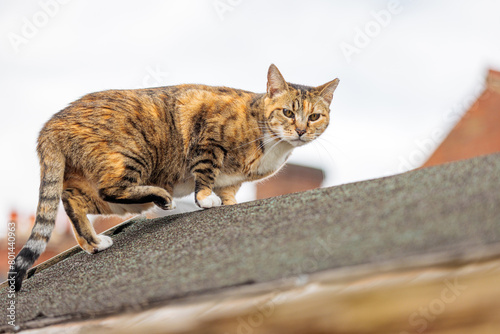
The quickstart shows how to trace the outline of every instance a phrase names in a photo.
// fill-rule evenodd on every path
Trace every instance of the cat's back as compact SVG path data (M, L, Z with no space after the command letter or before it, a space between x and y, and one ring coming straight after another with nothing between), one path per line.
M60 120L64 119L69 120L76 118L94 120L99 117L115 117L115 119L126 118L132 115L151 116L160 116L160 112L164 109L164 105L169 99L169 87L166 87L161 90L157 89L116 90L109 90L96 92L88 94L73 102L67 107L58 113L54 115L53 120Z
M76 121L83 122L87 121L92 122L99 121L103 119L107 120L110 125L115 121L126 120L136 117L144 119L151 117L158 120L164 119L165 113L185 112L190 113L203 109L207 111L214 110L220 110L229 105L245 105L255 94L251 92L233 88L192 84L184 84L172 86L124 90L106 90L88 94L73 102L67 107L53 116L49 123L57 123L62 122L65 126L69 122Z
M170 91L174 88L163 87L152 89L120 90L109 90L90 93L71 103L65 108L51 117L41 130L40 137L47 135L59 137L77 136L80 134L89 136L98 134L100 136L125 133L132 127L148 129L152 129L164 122L173 121L172 117L167 116L168 106L174 109L175 97Z
M238 128L246 127L248 106L257 94L242 90L225 87L210 86L193 84L129 90L109 90L91 93L73 102L67 107L53 116L45 125L40 133L39 141L45 138L50 138L62 144L69 142L79 142L75 145L81 146L87 142L119 142L125 145L129 139L161 144L162 139L169 138L176 142L181 141L188 142L193 135L193 131L208 124L225 124L229 122L233 127Z

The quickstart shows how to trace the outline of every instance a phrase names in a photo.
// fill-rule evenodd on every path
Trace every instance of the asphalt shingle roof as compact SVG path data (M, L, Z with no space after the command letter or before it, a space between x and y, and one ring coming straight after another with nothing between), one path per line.
M140 219L115 231L114 244L111 248L95 255L78 252L27 279L16 299L18 324L23 328L33 321L47 320L47 323L134 310L184 297L236 286L268 281L335 268L405 259L411 256L427 255L439 252L465 252L472 247L498 244L500 240L500 154L486 156L384 178L299 193L227 207L223 207L149 220ZM0 305L7 305L7 293L0 290ZM6 319L6 308L1 308L0 317Z

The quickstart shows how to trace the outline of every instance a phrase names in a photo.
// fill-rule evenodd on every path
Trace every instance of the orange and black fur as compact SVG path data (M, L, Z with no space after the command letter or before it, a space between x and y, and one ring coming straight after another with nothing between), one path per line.
M317 87L309 87L287 83L275 66L271 65L268 72L267 93L259 94L236 89L198 85L185 85L133 90L111 90L86 95L52 117L41 130L37 147L41 168L41 180L36 220L30 238L15 259L16 291L20 290L23 277L45 248L53 229L58 205L61 199L73 226L75 236L82 249L89 253L99 252L113 245L110 237L96 234L86 214L114 214L137 213L147 210L155 205L165 210L174 209L173 197L181 197L194 192L196 204L203 208L235 204L235 195L242 182L262 179L276 172L285 162L293 148L310 142L323 133L329 122L329 108L338 79Z

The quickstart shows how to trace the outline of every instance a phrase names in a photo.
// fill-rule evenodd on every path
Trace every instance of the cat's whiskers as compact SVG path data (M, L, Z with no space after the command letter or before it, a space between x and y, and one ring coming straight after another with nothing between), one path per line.
M328 154L329 158L334 162L334 160L330 149L329 149L324 145L323 141L327 143L329 148L330 147L331 147L339 151L342 155L347 156L345 153L345 151L340 148L335 144L329 141L322 137L318 137L316 141Z
M260 130L262 130L262 136L259 137L255 139L238 146L230 150L232 151L240 148L251 144L258 141L263 140L266 136L266 132L268 129L264 127L256 127ZM251 130L249 130L245 132L249 132ZM254 127L253 129L255 129Z
M318 155L322 165L324 166L328 165L324 163L323 154L321 154L320 150L319 150L317 145L313 145L316 144L316 143L324 150L326 150L321 144L320 142L316 142L315 140L314 144L312 145L315 149ZM320 169L322 174L323 180L325 179L325 172L322 168ZM327 153L329 153L328 150ZM333 160L332 161L333 163Z
M331 153L323 144L321 141L317 140L314 142L317 143L326 153L326 154L330 160L332 164L335 164L335 162ZM321 160L323 156L324 155L322 155L318 152ZM318 138L316 139L321 139L319 138Z
M276 146L282 142L285 142L285 140L284 140L280 138L279 138L277 142L270 147L272 148L269 148L269 149L265 151L264 155L269 154L270 154L270 153ZM271 142L276 139L272 138L271 139L271 140L267 142L269 143Z
M316 139L320 139L325 142L330 146L340 151L341 151L342 154L346 154L345 153L337 144L334 140L334 138L330 138L329 136L321 136Z
M240 148L251 144L258 141L265 139L265 133L263 136L259 137L258 138L245 143L230 150L232 151Z
M258 154L258 152L268 144L275 140L274 138L266 138L268 139L264 139L252 152L250 156L250 159L247 160L252 161L254 157Z
M285 140L281 139L279 139L268 151L267 150L268 154L279 144L283 142L285 142Z
M258 146L258 147L253 150L248 161L252 161L262 148L263 148L268 144L277 139L270 137L269 138L265 138ZM267 149L264 153L264 155L268 154L269 151ZM282 140L280 138L280 140L278 142ZM274 146L271 147L271 148L272 149Z

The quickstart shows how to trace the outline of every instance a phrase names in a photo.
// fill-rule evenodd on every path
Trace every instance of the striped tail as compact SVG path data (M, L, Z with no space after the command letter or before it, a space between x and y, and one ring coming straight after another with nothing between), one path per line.
M41 180L39 194L39 200L35 223L28 240L22 249L16 257L13 272L9 272L9 277L15 276L15 291L21 290L22 282L28 270L44 251L54 228L58 207L62 192L65 163L64 155L47 140L39 139L38 150L41 167Z

